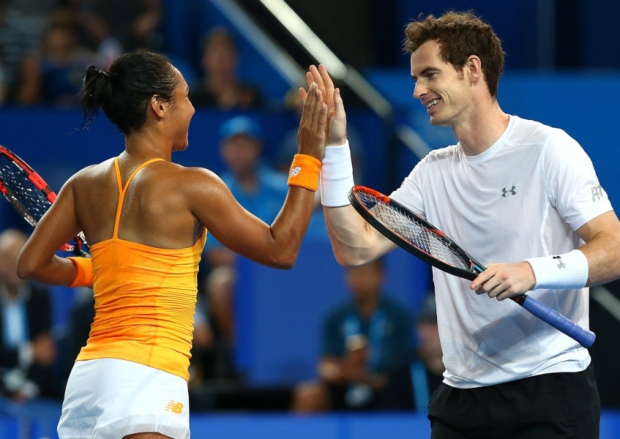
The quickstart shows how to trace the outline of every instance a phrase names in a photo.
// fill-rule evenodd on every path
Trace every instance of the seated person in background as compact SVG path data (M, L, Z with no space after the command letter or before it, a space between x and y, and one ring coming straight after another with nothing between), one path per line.
M227 168L219 175L240 204L247 210L269 224L275 219L286 197L288 189L286 176L272 169L262 162L262 142L263 136L261 127L255 120L244 116L237 116L226 121L219 130L220 144L220 154ZM210 236L205 247L205 265L208 270L205 285L209 286L206 291L208 304L214 329L225 341L232 345L234 337L233 294L235 283L235 254L223 246L214 238ZM216 271L220 279L227 280L214 282L209 280L215 269L222 266L227 267Z
M50 14L56 6L57 0L0 0L0 55L5 84L4 99L7 104L15 104L17 100L17 94L20 88L22 63L25 58L36 53L41 41L42 36L48 24Z
M88 65L95 62L96 55L85 47L79 44L79 30L77 18L69 9L58 9L52 15L38 54L28 57L22 63L22 78L20 90L18 96L18 102L25 105L38 104L44 104L65 107L79 107L79 100L78 96L83 82L83 72Z
M404 373L404 382L392 382L398 376L402 376L401 372L407 369L411 358L413 327L409 311L402 305L389 298L383 292L384 270L382 260L376 260L366 265L347 268L346 279L352 298L333 309L327 316L323 325L322 355L318 365L319 380L300 383L294 388L292 411L303 413L333 411L379 410L393 410L411 408L410 400L404 406L398 407L396 403L404 398L394 398L392 390L399 389L410 395L410 378Z
M233 357L230 344L213 330L210 308L205 292L217 290L232 290L232 286L223 286L221 282L230 282L227 272L235 270L229 266L221 265L210 272L208 277L209 285L199 285L198 297L194 319L194 330L192 344L192 356L190 360L190 390L206 385L210 385L216 382L222 383L228 381L235 384L238 375L233 362Z
M416 411L427 411L428 403L431 395L443 380L443 373L445 369L443 362L443 356L440 343L437 320L435 297L434 293L430 292L425 299L421 311L417 317L415 325L417 339L415 356L411 363L410 368L414 406Z
M67 349L67 356L70 365L65 372L68 379L71 368L82 348L86 345L95 315L95 302L92 288L84 287L77 288L73 306L70 313Z
M56 358L56 345L51 333L52 320L50 299L48 289L22 280L17 277L16 268L17 257L27 238L26 234L16 229L7 229L0 234L0 342L0 364L1 386L3 395L20 402L39 397L61 398L62 394L61 386L54 380L53 365Z
M159 31L165 12L164 3L160 0L71 0L67 3L72 4L80 13L80 20L90 47L99 51L105 50L105 46L114 45L118 47L118 51L122 53L143 49L154 50L160 50L164 44L162 35Z
M240 82L237 76L237 69L239 61L239 55L236 43L231 33L223 28L215 28L206 35L204 40L200 63L203 71L203 76L198 83L190 87L190 99L195 106L210 106L223 109L244 108L253 108L260 107L263 103L263 98L257 86Z

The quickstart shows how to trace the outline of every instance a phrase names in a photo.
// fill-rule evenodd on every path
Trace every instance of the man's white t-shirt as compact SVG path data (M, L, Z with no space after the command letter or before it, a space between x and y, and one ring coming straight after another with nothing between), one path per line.
M477 156L466 156L459 144L430 152L413 170L391 197L422 216L446 234L481 263L518 262L527 258L566 253L583 244L575 231L592 219L613 208L600 185L591 161L578 143L563 131L511 115L507 129L495 144ZM469 288L470 282L433 268L440 337L446 369L443 382L458 388L471 388L496 384L545 373L582 371L590 364L589 352L575 341L529 313L511 300L500 301L476 293ZM527 293L585 328L589 327L589 289L575 290L537 290Z

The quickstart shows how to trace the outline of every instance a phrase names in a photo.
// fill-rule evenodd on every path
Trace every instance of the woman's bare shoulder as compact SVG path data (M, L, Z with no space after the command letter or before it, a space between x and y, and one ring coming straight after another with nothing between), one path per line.
M180 187L185 186L190 187L194 185L217 185L224 184L219 176L213 171L209 169L201 167L188 167L172 163L171 170L168 177L175 180Z
M72 178L92 178L109 172L111 167L113 166L113 157L102 162L96 164L92 164L82 168L73 175Z
M89 165L75 172L67 181L64 186L70 186L78 184L87 184L90 182L96 182L97 180L102 178L109 173L111 165L113 167L113 159L109 159L100 163Z

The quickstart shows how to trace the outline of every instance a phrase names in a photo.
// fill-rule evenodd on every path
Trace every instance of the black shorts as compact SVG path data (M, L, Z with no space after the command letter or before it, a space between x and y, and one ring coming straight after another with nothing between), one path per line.
M558 373L546 374L493 386L470 389L458 389L442 383L430 399L428 417L432 424L432 439L593 439L599 438L600 409L599 394L591 364L585 371L576 373Z

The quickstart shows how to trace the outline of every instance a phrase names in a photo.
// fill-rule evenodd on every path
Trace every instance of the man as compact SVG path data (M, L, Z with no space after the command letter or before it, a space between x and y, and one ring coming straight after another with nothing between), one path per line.
M492 28L473 13L449 12L440 17L429 16L412 22L406 28L405 49L410 53L411 75L415 83L413 95L426 107L432 124L451 127L459 143L432 152L421 161L391 196L447 233L489 267L471 283L434 269L439 331L446 370L443 382L430 401L429 412L434 438L535 438L598 437L600 405L589 352L571 339L504 299L532 290L532 295L582 326L588 327L588 287L620 277L620 224L587 156L578 143L561 130L504 113L497 100L498 83L503 67L503 49ZM337 260L344 265L358 265L379 257L396 246L363 221L348 203L347 194L353 184L346 134L346 119L341 97L324 67L311 67L306 79L317 84L333 98L327 145L321 173L321 192L328 229Z
M18 254L28 238L22 231L15 229L6 229L0 235L0 341L0 372L2 380L1 385L3 394L16 401L22 402L41 396L60 398L63 391L55 381L52 368L56 357L56 345L51 334L52 319L49 293L46 288L18 279L16 270Z
M345 278L351 297L331 310L323 322L322 354L317 368L319 379L315 381L303 382L296 386L293 395L293 411L301 413L332 411L350 411L411 409L410 380L407 373L403 375L402 371L408 372L413 344L413 325L408 311L405 306L390 298L383 290L385 275L383 264L380 259L365 265L347 269Z
M226 168L220 176L237 200L244 208L264 221L270 223L276 218L288 193L287 176L266 165L263 155L263 132L258 122L252 118L245 116L235 116L225 122L219 129L220 147L220 154ZM236 279L235 254L215 239L210 237L205 247L205 260L210 270L205 281L207 288L208 303L215 328L227 343L233 343L235 332L233 309L233 292Z

